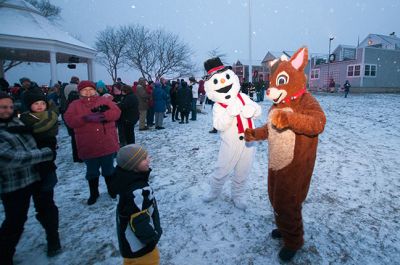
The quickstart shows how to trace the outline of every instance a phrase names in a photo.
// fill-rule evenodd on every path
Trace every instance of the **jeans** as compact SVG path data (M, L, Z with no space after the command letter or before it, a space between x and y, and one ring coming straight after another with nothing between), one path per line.
M101 166L101 175L106 176L110 176L112 175L114 171L114 166L113 164L115 153L107 155L101 157L84 160L84 161L86 165L86 179L89 180L95 179L99 177L100 173L99 169Z

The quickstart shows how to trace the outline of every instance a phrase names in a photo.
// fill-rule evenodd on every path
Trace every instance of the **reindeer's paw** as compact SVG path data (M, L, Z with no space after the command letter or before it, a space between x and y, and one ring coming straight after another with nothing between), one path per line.
M277 110L272 113L271 116L271 122L273 126L280 130L281 130L285 129L289 127L289 116L293 114L290 112L278 110Z
M244 133L245 141L249 142L257 140L255 136L255 130L253 129L247 128Z

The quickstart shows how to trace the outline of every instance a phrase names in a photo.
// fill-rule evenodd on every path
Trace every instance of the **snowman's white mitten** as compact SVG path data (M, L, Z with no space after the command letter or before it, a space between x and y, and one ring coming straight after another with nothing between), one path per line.
M248 104L244 106L241 113L242 113L242 115L246 118L252 118L254 115L256 111L256 108L253 106Z
M242 111L243 107L243 105L238 98L235 98L230 101L227 108L226 108L228 115L229 115L233 117L237 116Z

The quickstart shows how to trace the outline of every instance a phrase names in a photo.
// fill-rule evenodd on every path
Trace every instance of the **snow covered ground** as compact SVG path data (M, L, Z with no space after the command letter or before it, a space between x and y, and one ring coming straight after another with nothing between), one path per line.
M303 206L303 213L305 229L305 245L291 264L400 264L400 94L384 94L350 95L346 100L342 94L320 94L315 95L326 113L327 123L324 133L320 137L317 161L308 197ZM158 203L164 232L159 244L162 265L195 265L222 264L226 265L279 264L277 253L281 246L280 242L272 239L269 233L274 227L273 215L267 195L267 142L259 143L254 166L248 182L249 207L246 212L234 208L230 196L230 184L226 184L220 200L207 204L202 202L201 197L207 189L207 176L213 169L219 146L219 135L207 133L211 128L211 109L206 105L206 114L198 114L198 121L187 124L172 123L169 117L165 119L166 130L154 130L136 133L137 142L146 146L152 157L152 183ZM73 164L67 132L62 125L59 136L59 154L57 158L59 182L56 188L56 199L60 212L60 232L64 251L59 256L49 259L45 255L46 244L44 231L34 217L33 207L31 207L25 231L17 249L15 264L25 265L38 264L121 264L115 230L115 210L117 199L113 200L107 195L104 180L100 181L101 196L95 205L87 207L88 188L84 177L85 169L84 164ZM264 113L262 118L256 122L257 127L263 124L271 102L265 101L262 105ZM0 221L5 217L0 209Z

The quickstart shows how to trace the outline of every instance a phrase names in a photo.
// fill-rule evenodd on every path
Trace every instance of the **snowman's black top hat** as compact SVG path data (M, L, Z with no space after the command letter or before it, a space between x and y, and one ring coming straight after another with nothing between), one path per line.
M227 69L232 69L232 67L230 66L224 66L219 57L213 57L215 58L208 59L208 60L204 62L204 67L207 72L207 75L202 78L207 80L211 78L211 76L215 74L226 70Z

